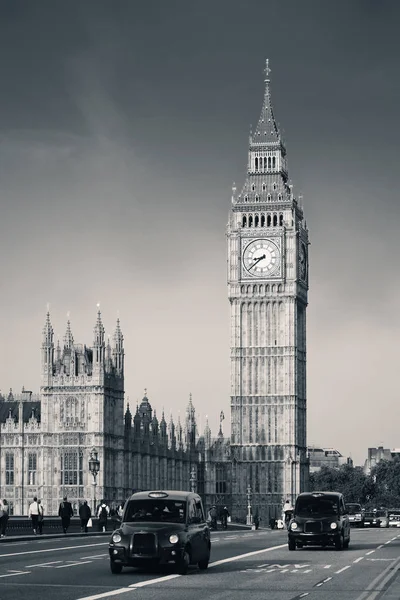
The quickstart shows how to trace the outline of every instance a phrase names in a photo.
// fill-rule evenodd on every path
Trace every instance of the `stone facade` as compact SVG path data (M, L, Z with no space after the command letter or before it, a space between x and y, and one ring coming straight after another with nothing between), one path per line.
M228 292L231 309L231 433L233 511L242 518L246 516L247 492L251 494L251 506L265 519L279 515L284 501L288 497L293 503L297 494L308 486L308 466L306 436L306 313L308 290L308 233L301 206L288 182L286 150L273 115L270 91L269 67L267 60L264 99L258 124L249 141L247 176L240 194L233 186L231 210L227 229L228 245Z

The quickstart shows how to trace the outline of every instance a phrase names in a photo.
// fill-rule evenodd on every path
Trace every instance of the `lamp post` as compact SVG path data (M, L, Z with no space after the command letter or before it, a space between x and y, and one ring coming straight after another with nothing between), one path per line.
M247 491L247 503L248 501L247 509L247 513L246 524L248 525L252 525L252 516L251 497L251 488L252 487L248 486Z
M190 487L192 493L196 492L196 471L194 466L193 465L191 470L190 477Z
M93 515L95 515L96 507L96 496L97 476L100 469L100 462L98 458L98 453L95 447L93 447L90 453L89 464L89 470L93 477L93 494L94 498L93 503Z

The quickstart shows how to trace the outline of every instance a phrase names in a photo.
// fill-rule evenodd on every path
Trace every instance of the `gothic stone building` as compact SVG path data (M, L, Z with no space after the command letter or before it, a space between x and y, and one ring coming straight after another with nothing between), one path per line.
M288 182L286 149L274 117L271 101L269 68L267 60L264 98L257 126L250 136L246 179L239 194L233 187L231 210L227 229L228 245L228 291L231 310L231 438L233 511L244 516L247 489L250 488L253 506L269 507L261 512L265 516L279 512L286 497L293 502L297 494L307 487L308 468L306 436L306 315L308 284L308 231L303 218L303 211Z
M13 514L27 514L28 506L35 495L41 498L47 514L57 514L59 502L66 494L76 508L86 498L92 506L94 502L93 479L88 467L91 449L96 448L100 462L100 469L95 490L97 499L105 498L110 504L122 502L134 490L162 487L190 489L190 476L197 483L197 466L200 462L198 447L205 448L203 438L197 439L194 407L190 397L184 425L174 424L172 417L167 425L163 413L159 422L145 395L133 418L128 406L124 413L124 357L123 336L118 320L112 342L106 341L100 312L98 312L92 347L75 343L68 320L63 346L54 344L53 328L48 313L43 331L42 346L42 382L40 398L25 390L15 395L10 391L7 398L0 395L0 497L8 499Z

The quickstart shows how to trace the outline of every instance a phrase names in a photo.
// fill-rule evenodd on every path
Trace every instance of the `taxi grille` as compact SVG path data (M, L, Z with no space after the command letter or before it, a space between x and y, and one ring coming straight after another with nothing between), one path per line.
M305 522L304 531L307 533L317 533L322 531L322 523L319 521L307 521Z
M133 543L132 550L133 554L145 556L151 556L156 554L157 550L156 538L155 534L151 533L137 533L133 535Z

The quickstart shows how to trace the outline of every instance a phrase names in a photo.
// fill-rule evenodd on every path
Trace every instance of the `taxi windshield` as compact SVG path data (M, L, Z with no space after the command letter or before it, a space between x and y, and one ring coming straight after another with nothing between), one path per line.
M149 498L140 500L130 500L124 514L124 522L162 522L185 523L186 519L186 502L168 499L153 499Z
M338 515L339 512L337 499L331 498L316 498L311 496L306 498L298 498L296 503L295 514L299 516L310 517L320 517L328 515Z
M350 504L352 503L346 505L349 515L354 515L358 513L361 513L361 505L359 504Z

